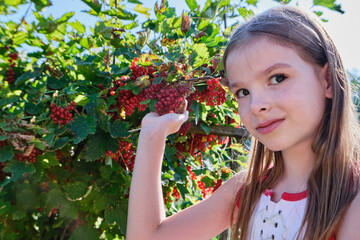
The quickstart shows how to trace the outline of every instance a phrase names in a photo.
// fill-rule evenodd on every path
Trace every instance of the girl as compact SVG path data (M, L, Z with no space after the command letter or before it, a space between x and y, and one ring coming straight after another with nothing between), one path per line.
M236 174L207 199L176 214L166 218L163 203L161 184L161 164L164 151L166 136L177 131L181 125L188 117L188 111L181 114L170 113L160 117L155 113L150 113L143 118L130 192L127 235L127 240L158 239L210 239L229 227L232 227L232 239L360 239L360 213L359 128L351 98L351 89L338 53L332 41L315 17L296 8L290 7L279 7L265 12L239 27L232 36L224 53L223 61L228 77L229 88L238 100L239 112L242 122L254 138L248 171Z

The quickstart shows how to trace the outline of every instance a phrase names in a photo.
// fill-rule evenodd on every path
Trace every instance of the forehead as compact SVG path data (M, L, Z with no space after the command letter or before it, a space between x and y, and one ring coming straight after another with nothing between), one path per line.
M304 60L300 57L296 50L292 48L286 46L282 46L264 38L260 38L244 46L233 49L229 54L226 61L226 67L228 76L230 81L235 78L251 78L258 77L258 75L262 73L266 73L265 70L275 65L281 66L286 64L291 66L300 68L302 65L306 64Z

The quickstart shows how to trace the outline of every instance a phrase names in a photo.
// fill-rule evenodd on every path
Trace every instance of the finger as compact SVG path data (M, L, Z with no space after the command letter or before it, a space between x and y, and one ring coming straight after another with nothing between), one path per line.
M182 114L179 114L179 120L183 122L187 121L189 117L189 112L185 110Z
M187 108L187 100L184 98L180 105L175 111L175 113L181 114L184 113Z
M154 112L150 112L146 115L152 117L157 117L160 115L158 113Z

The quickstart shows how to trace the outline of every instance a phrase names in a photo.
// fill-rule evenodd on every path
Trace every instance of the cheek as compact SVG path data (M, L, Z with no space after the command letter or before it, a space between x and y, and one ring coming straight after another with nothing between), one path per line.
M249 110L245 107L247 106L241 106L239 105L238 111L240 118L240 119L242 123L245 127L245 128L249 129L250 123L250 117Z

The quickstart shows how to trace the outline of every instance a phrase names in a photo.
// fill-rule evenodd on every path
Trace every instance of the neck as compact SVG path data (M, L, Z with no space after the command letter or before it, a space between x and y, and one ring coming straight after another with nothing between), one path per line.
M279 181L279 185L286 191L293 192L297 192L305 190L307 187L307 182L311 172L313 168L314 160L314 155L309 144L304 143L303 145L299 145L295 148L289 149L282 151L282 155L284 164L284 173Z

